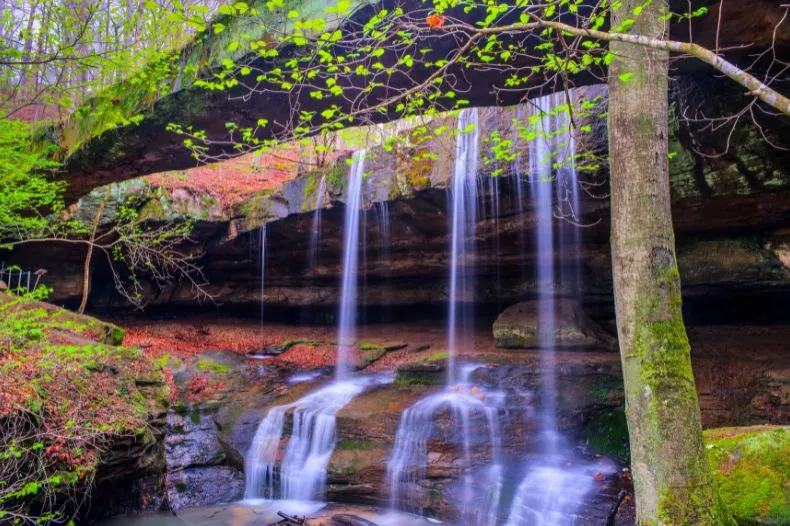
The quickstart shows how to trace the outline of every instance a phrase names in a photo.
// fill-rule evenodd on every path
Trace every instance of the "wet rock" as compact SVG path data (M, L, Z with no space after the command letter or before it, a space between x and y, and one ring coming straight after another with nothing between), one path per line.
M233 468L225 466L211 466L206 467L189 468L179 471L168 473L166 480L168 501L171 509L175 511L185 508L211 505L230 502L242 499L244 492L244 477L241 472Z
M540 326L540 302L536 301L520 302L505 309L494 322L493 333L497 347L506 348L540 348L543 341L552 341L554 346L567 349L578 348L593 348L614 349L614 338L607 334L584 313L576 301L558 298L555 302L555 325L552 331Z
M373 522L355 515L349 514L337 514L332 516L332 526L377 526L377 524Z
M173 470L195 466L215 465L221 463L225 456L220 446L217 429L210 415L203 414L199 411L194 411L188 414L178 414L171 412L168 416L168 433L165 439L166 462L169 470Z
M716 429L705 431L706 451L720 496L738 524L790 524L790 494L788 490L788 474L790 470L790 426L753 426Z
M396 370L396 383L399 385L441 385L445 383L446 379L446 359L439 360L421 361L408 363L398 366Z

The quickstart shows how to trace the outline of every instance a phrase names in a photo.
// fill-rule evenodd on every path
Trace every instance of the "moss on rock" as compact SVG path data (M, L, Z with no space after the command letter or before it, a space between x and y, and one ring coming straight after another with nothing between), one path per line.
M751 426L753 427L713 429L705 432L707 454L721 497L739 525L769 524L773 525L790 524L790 426Z
M606 412L589 421L582 430L582 435L592 452L608 456L626 462L630 462L629 438L624 406L610 411Z
M203 372L207 372L218 375L222 375L227 374L231 372L231 366L221 363L215 361L207 358L201 358L196 361L196 365L197 369Z

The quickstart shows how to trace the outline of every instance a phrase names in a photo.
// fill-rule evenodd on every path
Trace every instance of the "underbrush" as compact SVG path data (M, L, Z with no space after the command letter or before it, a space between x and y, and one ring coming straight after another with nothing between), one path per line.
M91 321L28 298L4 294L0 295L0 523L8 522L18 524L69 523L87 502L98 467L112 440L125 436L139 436L146 432L149 412L146 401L136 386L141 381L162 381L160 369L148 361L140 351L101 343L103 329Z

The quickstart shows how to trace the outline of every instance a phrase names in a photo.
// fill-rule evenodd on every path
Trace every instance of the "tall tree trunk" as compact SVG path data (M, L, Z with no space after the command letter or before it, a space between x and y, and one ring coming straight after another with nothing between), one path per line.
M97 232L106 203L111 194L111 187L108 185L105 195L99 203L92 227L91 237L84 263L83 276L83 283L82 298L77 313L83 314L87 305L90 290L91 266L93 250Z
M627 419L629 431L638 520L639 525L709 525L734 524L717 496L704 450L699 406L690 359L690 347L681 312L681 289L671 217L668 164L668 52L612 41L610 50L617 55L609 70L609 133L612 225L611 236L616 315L625 386ZM652 37L666 36L667 23L659 20L667 6L665 1L626 0L613 16L612 27L631 17L635 6L644 7L633 28L634 33Z
M35 25L36 13L39 3L37 1L30 4L29 19L28 17L25 33L25 38L23 46L23 56L25 60L30 61L34 58L32 54L34 35L33 29ZM23 100L26 94L25 89L28 83L29 72L35 68L31 65L24 65L21 70L20 86Z

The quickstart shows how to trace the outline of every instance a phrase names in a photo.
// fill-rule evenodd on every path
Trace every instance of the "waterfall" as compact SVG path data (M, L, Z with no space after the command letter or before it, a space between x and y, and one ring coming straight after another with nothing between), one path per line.
M530 109L530 120L538 122L540 129L536 137L528 145L531 191L536 222L537 283L539 306L538 316L539 340L541 359L544 371L541 416L546 443L546 453L553 455L556 451L555 375L555 359L553 345L555 324L554 275L554 173L553 169L556 119L549 114L554 102L554 96L550 95L533 100Z
M568 468L568 455L561 451L556 419L555 347L554 342L556 324L555 297L555 254L559 254L559 280L563 290L577 290L580 283L580 265L578 250L580 236L577 228L579 199L577 175L574 161L575 149L569 113L566 109L565 95L561 93L541 97L530 102L530 122L535 122L540 129L528 146L531 197L536 220L537 278L539 304L538 319L540 352L543 374L540 422L542 429L544 462L529 467L516 491L506 526L529 524L540 526L570 526L575 523L576 513L586 494L593 486L592 476L583 469ZM574 252L569 258L564 253L570 244Z
M414 513L423 514L427 491L423 484L427 474L429 454L428 445L431 438L440 435L442 431L437 421L440 415L448 414L452 420L450 436L445 438L458 449L463 459L462 474L462 487L459 498L460 514L464 524L492 525L496 522L502 483L501 448L501 427L499 415L504 398L497 393L489 392L473 385L469 378L476 365L462 368L461 380L442 391L420 400L403 413L396 436L392 455L387 467L387 478L390 489L390 504L392 508L400 508ZM488 447L491 461L480 474L471 471L473 448Z
M511 513L505 526L522 526L527 524L535 526L573 526L576 521L577 510L594 483L592 474L577 470L572 470L568 468L549 466L536 466L529 471L517 489Z
M338 333L338 351L336 369L336 377L339 381L348 377L350 356L355 340L355 334L357 299L358 263L359 249L359 223L362 183L366 151L362 150L353 154L352 164L348 184L345 203L344 238L343 253L343 268Z
M336 416L338 411L369 386L392 381L391 377L370 377L349 379L348 349L354 345L355 336L360 204L365 151L354 153L346 197L343 274L341 296L336 381L292 403L271 408L259 425L245 460L245 498L276 498L292 500L315 500L323 498L326 488L327 469L336 443ZM292 418L292 427L285 451L280 460L280 446L285 437L286 420ZM321 207L317 207L312 235L317 237ZM265 229L262 234L262 246L265 246ZM323 179L319 196L323 194ZM311 240L311 246L318 243Z
M523 251L526 247L526 238L525 234L526 228L525 200L527 193L527 188L525 188L525 179L523 171L523 156L519 145L522 140L521 133L524 127L523 119L524 109L522 105L517 105L515 120L513 127L512 140L515 157L512 166L512 172L515 179L516 190L515 195L516 201L516 207L520 222L519 241ZM521 268L521 280L525 281L527 277L527 267L526 258L523 258Z
M328 463L335 447L336 413L368 386L385 381L377 376L332 383L292 403L272 408L259 425L245 460L245 498L277 498L291 500L320 500L324 496ZM279 462L280 444L284 437L286 415L292 414L293 426L284 455Z
M473 276L469 269L475 246L475 225L479 203L477 196L477 176L479 145L478 109L467 109L459 113L455 163L451 188L450 217L450 288L448 316L448 384L444 390L420 400L402 414L393 451L387 467L391 506L422 514L427 492L423 485L427 475L430 439L444 432L436 422L447 414L452 421L450 436L444 437L456 447L463 461L461 467L461 488L459 494L459 512L464 524L494 525L497 519L502 482L501 445L501 428L499 414L502 409L502 397L497 393L488 392L472 384L470 377L476 366L465 366L459 370L455 360L460 349L473 345ZM490 454L490 462L480 470L473 470L473 455L483 455L487 449Z
M478 108L461 110L458 119L458 135L456 143L456 156L451 191L451 207L450 288L448 326L448 381L452 384L456 374L456 357L459 351L459 344L472 344L473 313L472 298L474 282L472 273L469 268L470 260L474 257L477 196L477 176L479 145ZM465 333L459 335L459 327Z

